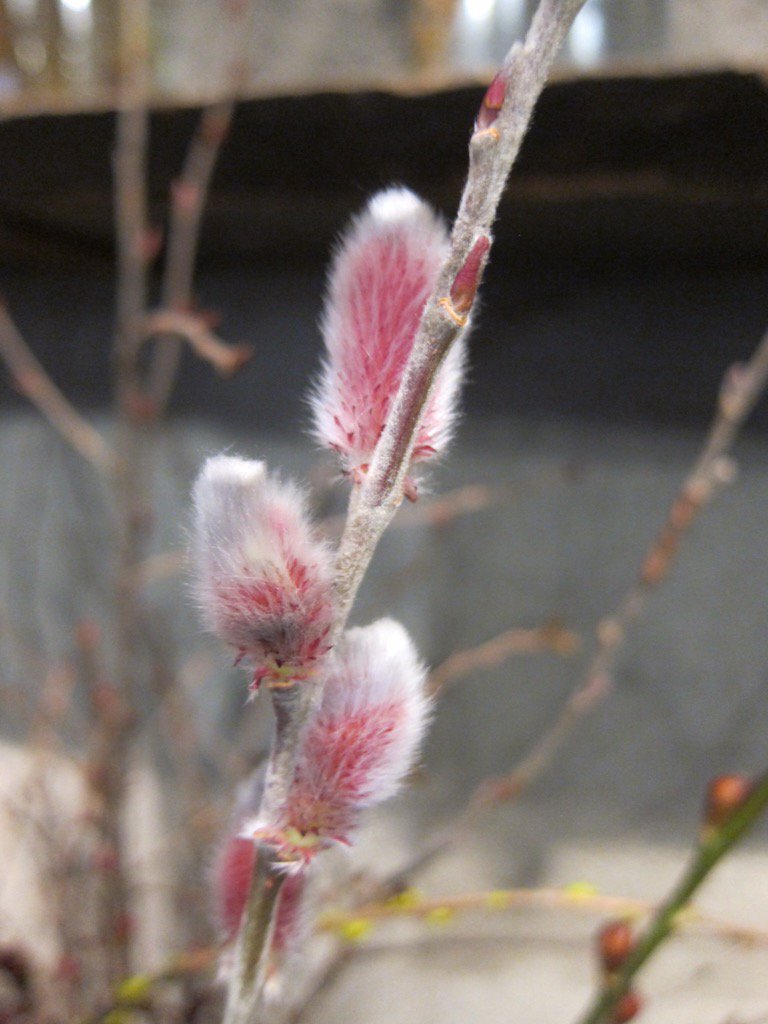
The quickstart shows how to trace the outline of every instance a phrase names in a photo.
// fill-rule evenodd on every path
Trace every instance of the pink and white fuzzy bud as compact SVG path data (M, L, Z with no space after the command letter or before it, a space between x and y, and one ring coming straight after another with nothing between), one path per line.
M254 666L254 684L267 677L276 685L311 675L328 650L333 614L332 583L332 559L327 546L314 537L300 490L268 474L264 463L219 455L207 460L193 488L194 515L193 548L199 598L208 627Z
M410 355L424 307L435 286L449 243L444 224L429 206L406 188L390 188L375 195L343 236L332 263L322 325L326 354L322 371L311 398L316 440L339 453L344 471L357 480L366 472ZM416 435L413 463L423 461L445 450L452 436L465 358L464 342L458 338L441 367Z
M320 849L328 840L348 844L363 809L378 804L395 793L414 762L428 722L429 702L425 695L425 670L404 627L386 618L366 627L349 630L326 663L326 680L321 705L304 738L279 828L311 856L316 847L306 841L316 836Z

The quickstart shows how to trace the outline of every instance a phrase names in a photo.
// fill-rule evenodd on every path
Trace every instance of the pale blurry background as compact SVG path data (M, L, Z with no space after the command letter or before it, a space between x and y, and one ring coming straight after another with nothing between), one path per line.
M200 99L230 89L234 67L240 89L245 95L340 87L366 89L377 83L401 88L487 76L505 53L509 40L523 34L535 5L532 0L341 0L268 0L254 5L246 33L229 31L228 22L248 0L149 0L153 90L158 102ZM762 0L590 0L576 22L560 61L562 71L636 71L661 74L676 70L764 66L768 11ZM57 102L104 105L104 90L114 86L120 69L116 33L118 0L4 0L0 6L0 75L4 102L31 91Z

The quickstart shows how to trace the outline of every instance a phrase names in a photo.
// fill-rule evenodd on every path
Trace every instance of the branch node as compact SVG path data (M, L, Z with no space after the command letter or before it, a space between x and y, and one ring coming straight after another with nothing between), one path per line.
M468 319L468 316L459 314L455 309L449 297L444 297L438 301L438 305L446 310L451 319L460 327L466 326Z

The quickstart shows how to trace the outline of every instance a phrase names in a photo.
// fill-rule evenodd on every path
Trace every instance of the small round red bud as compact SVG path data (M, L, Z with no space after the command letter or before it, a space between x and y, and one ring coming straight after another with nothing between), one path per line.
M83 966L80 959L70 954L63 954L59 959L56 965L55 974L58 979L69 984L80 984L83 979Z
M121 912L116 917L114 923L114 936L117 941L123 943L127 942L135 933L135 918L129 912Z
M641 1010L643 1006L643 1001L640 995L633 990L630 990L622 996L617 1003L610 1018L611 1024L625 1024L634 1019Z
M633 929L627 920L613 920L606 923L599 931L597 935L597 950L602 965L606 971L613 972L621 968L634 947L635 943Z
M93 651L99 647L101 642L101 628L99 624L95 619L89 618L84 618L78 622L75 628L75 638L78 646L89 651Z
M752 789L752 782L747 776L736 774L718 776L712 780L708 786L705 806L705 824L711 828L719 828L739 809L748 797Z

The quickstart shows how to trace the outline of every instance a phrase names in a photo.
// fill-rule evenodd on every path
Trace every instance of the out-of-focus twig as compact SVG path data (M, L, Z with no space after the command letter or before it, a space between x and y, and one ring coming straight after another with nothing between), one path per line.
M491 912L528 908L572 911L578 913L636 919L646 918L657 910L657 906L649 901L601 894L580 886L562 888L520 888L468 893L444 898L428 898L410 889L391 899L356 906L349 910L331 909L320 917L319 926L321 930L340 933L343 937L348 928L401 917L413 917L431 921L447 921L454 915L476 911ZM768 931L706 915L694 907L688 907L675 925L681 929L710 934L726 940L752 945L768 945Z
M442 525L460 516L473 514L503 500L504 490L477 484L472 484L448 492L436 499L423 499L416 505L409 506L394 522L394 527L410 527L425 523L431 525ZM180 549L152 555L138 566L135 579L137 586L144 586L176 575L183 571L187 563L186 553ZM329 516L320 522L320 529L325 536L335 537L341 534L345 516Z
M250 39L254 5L253 0L241 0L228 6L232 35L238 42L230 76L231 95L225 100L210 104L203 109L195 132L187 151L181 175L172 187L170 216L162 292L162 304L171 313L185 313L192 307L194 274L197 257L203 215L216 165L222 146L229 134L236 107L235 99L247 81L248 69L246 54ZM164 409L172 392L181 353L179 331L169 330L158 340L147 382L147 396L159 414Z
M43 416L79 454L100 470L110 472L115 469L115 453L98 430L91 425L67 399L53 382L29 347L10 316L6 306L0 302L0 355L8 367L18 388L33 404Z
M578 651L580 644L580 637L555 620L540 627L532 628L512 628L474 647L453 652L430 673L426 689L431 696L435 696L461 678L477 670L485 670L498 666L512 656L541 653L549 650L563 657L570 657Z
M374 902L355 903L350 909L330 909L319 917L318 930L338 934L345 943L331 956L315 979L313 985L288 1017L288 1024L299 1024L308 1019L318 999L337 980L357 952L356 942L367 935L376 922L412 916L436 924L446 924L456 915L474 912L498 913L503 911L527 908L646 920L658 907L649 901L600 894L581 884L559 889L551 888L530 889L522 888L470 893L444 898L427 898L412 890L406 890L394 896ZM689 906L674 922L675 930L712 935L722 940L751 946L768 944L768 931L714 917Z
M493 487L481 484L469 484L449 491L434 498L422 498L418 503L409 505L393 522L393 527L411 527L423 525L438 527L444 526L456 519L482 511L503 501L507 492L513 488ZM340 537L346 521L345 515L333 515L325 518L320 525L323 533L332 538Z
M152 555L143 560L135 567L132 578L132 582L135 587L140 588L178 575L183 572L187 564L186 552L182 550L172 550Z
M110 747L101 786L104 804L101 825L104 842L113 853L112 869L104 878L100 911L109 960L108 978L111 984L128 973L130 937L129 889L125 873L124 839L121 824L132 739L137 719L141 645L140 605L132 578L143 551L148 520L146 490L148 485L142 419L141 370L139 360L147 307L148 265L152 250L146 184L148 133L149 0L121 0L118 8L119 24L120 96L117 114L114 159L114 187L117 269L116 326L113 351L116 436L119 470L115 475L113 491L116 540L114 579L116 626L116 652L115 675L117 700L102 724L103 742Z
M198 979L207 975L215 964L218 951L211 948L199 948L184 951L176 955L159 971L125 976L114 986L112 998L104 1003L97 1013L85 1019L84 1024L102 1024L122 1011L132 1013L149 1009L158 989L168 983L181 982L189 978Z
M351 946L346 946L330 956L314 979L309 991L304 994L300 1002L294 1006L287 1016L283 1024L302 1024L315 1009L325 993L329 990L347 967L355 952Z
M199 357L208 361L221 376L228 377L236 373L251 357L253 353L252 347L247 345L233 345L218 337L209 327L203 317L171 309L157 311L147 317L144 324L145 338L150 339L155 336L185 340Z

